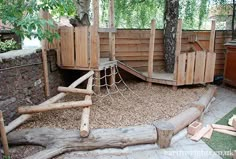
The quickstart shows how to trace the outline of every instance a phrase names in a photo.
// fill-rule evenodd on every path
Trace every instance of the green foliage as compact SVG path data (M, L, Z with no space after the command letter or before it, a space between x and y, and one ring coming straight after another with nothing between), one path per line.
M64 0L38 0L40 1L34 0L0 0L0 18L4 24L8 24L12 25L14 29L11 30L21 37L26 37L30 38L33 36L34 38L45 39L52 41L53 38L58 38L58 34L52 33L49 31L44 29L45 26L48 25L52 28L54 27L53 22L52 20L45 20L41 18L40 19L39 12L41 10L48 11L52 11L52 13L58 15L58 16L63 15L70 15L74 13L73 1L72 0L68 1Z
M0 52L4 52L17 49L19 48L19 46L15 40L11 39L12 40L7 40L3 42L1 40L0 43Z
M3 159L11 159L11 157L9 156L5 156L4 154Z

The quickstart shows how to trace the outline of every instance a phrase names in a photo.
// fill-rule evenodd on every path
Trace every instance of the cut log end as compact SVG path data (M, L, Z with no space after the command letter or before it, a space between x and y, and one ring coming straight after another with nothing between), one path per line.
M159 144L160 148L166 148L170 146L171 140L174 133L174 131L175 127L169 122L165 121L161 121L153 123L157 130L157 143Z

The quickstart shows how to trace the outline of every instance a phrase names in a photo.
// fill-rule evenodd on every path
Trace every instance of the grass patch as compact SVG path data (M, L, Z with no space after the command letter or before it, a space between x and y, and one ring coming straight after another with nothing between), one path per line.
M208 139L203 139L204 142L215 151L229 151L233 152L233 150L236 150L236 137L229 135L217 132L214 131L210 140ZM234 115L232 114L236 114L236 108L235 108L227 114L221 119L217 122L216 123L216 124L227 125L228 125L228 120ZM219 154L223 159L232 159L232 156L226 156Z

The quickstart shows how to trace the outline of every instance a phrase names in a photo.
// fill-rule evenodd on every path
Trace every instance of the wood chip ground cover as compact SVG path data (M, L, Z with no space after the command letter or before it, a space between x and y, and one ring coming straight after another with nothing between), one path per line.
M170 87L159 85L153 85L149 88L146 82L129 82L128 85L132 91L123 89L126 88L122 85L118 86L122 94L118 93L113 94L104 98L100 97L106 95L107 93L106 89L102 89L102 93L98 96L96 95L92 97L94 104L91 108L90 121L90 128L111 128L128 126L133 125L147 124L151 124L153 121L170 118L178 114L183 111L190 106L189 103L197 100L206 91L206 87L196 87L198 86L180 88L176 91L172 90L172 87ZM80 129L80 123L82 111L83 109L79 108L77 109L60 110L42 113L35 114L32 118L20 127L19 129L29 128L46 127L50 127L54 128L57 127L67 129ZM85 96L77 95L69 95L61 101L72 101L83 100ZM114 92L117 90L113 90L110 92Z

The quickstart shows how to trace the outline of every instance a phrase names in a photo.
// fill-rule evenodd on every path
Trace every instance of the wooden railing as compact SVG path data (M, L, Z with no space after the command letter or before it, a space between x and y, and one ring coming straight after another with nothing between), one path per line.
M181 53L177 58L177 85L183 85L200 84L212 82L214 77L215 65L216 57L216 53L205 52L203 51L199 51L197 52L185 53Z

